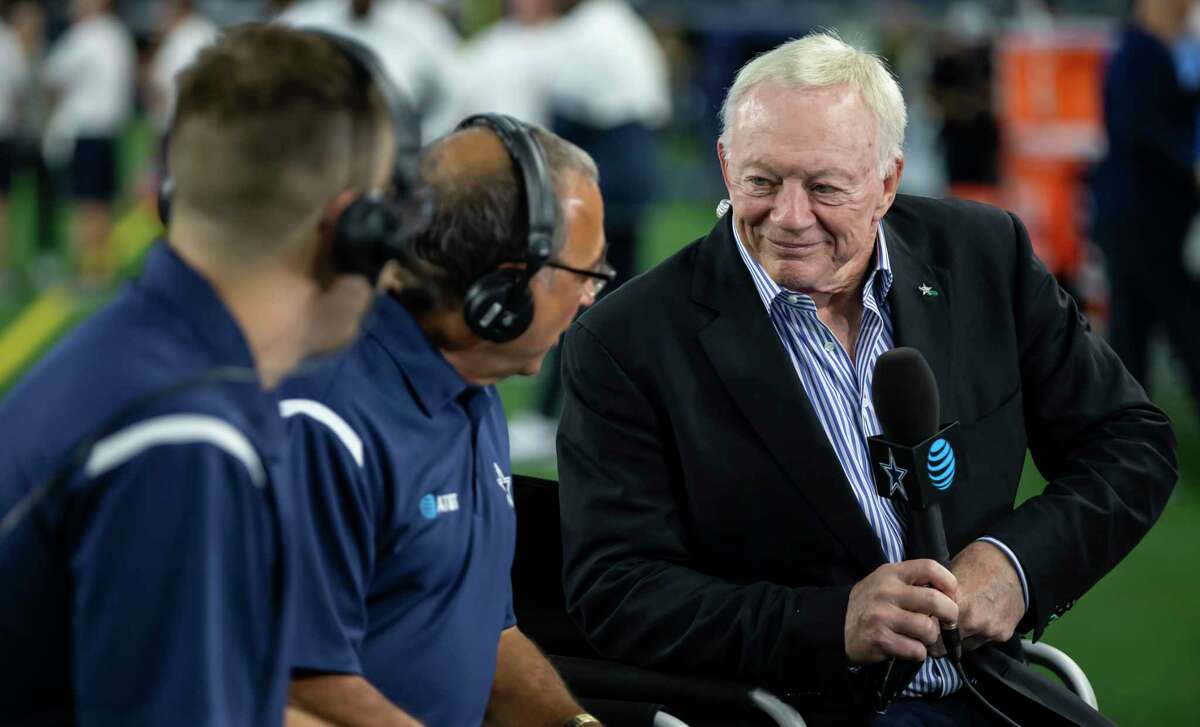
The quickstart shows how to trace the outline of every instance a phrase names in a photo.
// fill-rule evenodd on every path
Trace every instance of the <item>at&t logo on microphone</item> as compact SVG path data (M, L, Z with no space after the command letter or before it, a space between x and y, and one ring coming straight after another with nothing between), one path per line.
M956 472L956 462L953 447L943 438L938 438L930 447L927 458L927 473L931 484L936 490L943 491L948 490L953 484Z
M903 497L910 508L925 509L969 484L969 475L966 460L959 460L956 453L961 450L961 433L957 423L952 423L919 444L908 446L889 441L881 436L868 437L869 451L873 460L878 466L873 469L877 495L887 498Z

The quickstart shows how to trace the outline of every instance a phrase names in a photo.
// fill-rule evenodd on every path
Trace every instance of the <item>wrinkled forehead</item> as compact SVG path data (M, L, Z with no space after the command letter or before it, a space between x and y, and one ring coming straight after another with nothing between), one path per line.
M841 130L873 140L876 123L860 92L846 84L806 87L789 87L770 82L764 82L749 89L736 104L728 131L729 141L757 134L790 134L814 128L829 132Z
M858 91L845 85L797 88L786 88L771 84L762 84L749 90L737 105L724 141L727 156L744 160L750 157L791 158L795 161L824 164L837 161L853 166L873 164L876 151L877 122Z

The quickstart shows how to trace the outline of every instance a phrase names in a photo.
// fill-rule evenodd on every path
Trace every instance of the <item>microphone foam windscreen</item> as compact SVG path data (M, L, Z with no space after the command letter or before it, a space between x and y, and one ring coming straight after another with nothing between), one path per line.
M877 361L872 382L872 401L885 438L899 445L912 447L929 438L938 431L940 422L940 404L937 384L933 373L923 355L915 348L901 347L883 353Z

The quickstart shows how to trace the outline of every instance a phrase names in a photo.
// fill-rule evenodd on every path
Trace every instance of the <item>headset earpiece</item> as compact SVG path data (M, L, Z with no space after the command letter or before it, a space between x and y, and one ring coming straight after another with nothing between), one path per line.
M486 126L495 132L510 154L526 202L528 226L526 252L522 267L504 267L484 273L469 286L464 297L464 319L471 331L487 341L502 343L518 338L531 324L534 314L534 304L528 285L530 280L550 258L554 233L557 226L557 199L552 186L543 150L527 125L511 117L500 114L482 114L469 117L458 125L458 130L476 126Z
M169 226L172 201L174 190L174 184L173 180L169 174L165 174L160 181L158 189L156 203L159 218L164 228Z
M388 260L398 257L393 244L387 240L403 227L397 209L376 194L358 196L339 214L333 228L331 245L332 261L335 269L342 273L363 275L374 281Z
M518 337L531 325L534 311L533 299L528 290L528 275L523 268L503 268L487 273L476 280L467 291L464 302L464 318L470 329L483 339L502 344Z

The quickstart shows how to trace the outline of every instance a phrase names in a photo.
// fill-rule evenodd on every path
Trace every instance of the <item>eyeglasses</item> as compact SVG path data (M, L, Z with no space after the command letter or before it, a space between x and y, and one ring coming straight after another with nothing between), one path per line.
M598 296L603 289L616 278L617 273L615 269L606 262L601 262L598 270L584 270L553 261L547 261L544 266L574 273L586 277L589 288L589 292L593 297Z

